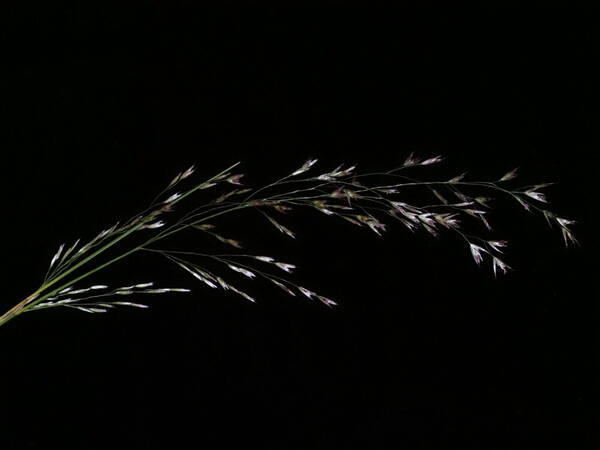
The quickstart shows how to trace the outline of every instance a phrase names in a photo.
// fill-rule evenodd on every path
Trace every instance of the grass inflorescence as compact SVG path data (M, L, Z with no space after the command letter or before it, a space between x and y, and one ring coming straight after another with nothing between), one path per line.
M548 208L548 200L541 190L553 183L544 183L520 187L510 187L517 175L517 170L512 170L493 181L470 180L463 174L441 181L426 181L415 178L411 170L439 163L443 157L418 158L411 154L400 166L383 172L356 173L356 167L341 165L332 170L319 173L314 167L318 160L310 159L293 172L271 183L256 189L245 186L241 181L243 174L233 172L239 162L201 183L193 182L194 166L178 174L155 198L147 208L124 222L118 222L86 242L78 240L71 244L61 244L54 255L41 285L30 295L0 317L0 325L25 312L54 308L68 308L90 313L103 313L118 307L146 308L145 303L121 301L122 297L191 291L187 288L158 287L151 281L113 288L102 284L76 288L76 284L135 253L157 254L209 288L234 292L249 301L256 302L253 296L237 287L236 276L251 280L263 278L291 296L300 295L332 307L336 302L292 281L289 277L297 267L290 262L278 261L273 257L248 253L245 243L222 234L217 223L221 216L250 209L265 219L265 224L287 237L296 238L294 227L279 217L288 212L300 209L309 209L371 231L380 236L387 230L388 221L398 222L411 232L423 231L436 237L443 232L455 234L464 242L476 264L489 263L494 275L512 270L503 257L508 241L465 232L466 221L477 221L488 234L494 230L489 217L491 201L498 196L507 196L528 211L540 213L550 225L560 229L565 245L578 243L570 227L575 221L558 216ZM211 253L194 249L167 249L161 246L169 236L188 232L201 233L227 247L229 253ZM426 190L429 200L419 205L407 198L408 187ZM201 192L217 192L208 200L202 200ZM99 255L105 256L106 261L98 262ZM142 239L132 239L142 233Z

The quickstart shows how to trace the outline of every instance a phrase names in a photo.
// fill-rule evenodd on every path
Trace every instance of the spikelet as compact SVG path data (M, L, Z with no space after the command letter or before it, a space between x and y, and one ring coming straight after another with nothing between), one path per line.
M53 257L50 264L49 269L51 269L54 265L61 255L64 248L65 244L61 244L58 250L54 256Z
M304 163L300 168L293 172L290 176L295 176L305 172L309 170L318 160L316 159L310 159Z
M508 172L499 179L500 182L512 180L512 179L516 178L518 169L518 167Z
M296 238L293 232L281 224L271 217L265 213L263 211L263 213L272 224L281 232L287 235L292 238Z

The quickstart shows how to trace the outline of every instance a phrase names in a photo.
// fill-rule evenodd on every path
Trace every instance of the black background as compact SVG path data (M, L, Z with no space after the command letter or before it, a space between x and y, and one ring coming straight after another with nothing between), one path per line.
M0 449L66 449L377 448L592 449L598 435L598 342L597 234L598 122L597 83L598 35L596 14L548 8L528 11L504 8L457 11L371 8L333 4L326 7L244 8L225 2L220 10L198 8L195 2L158 2L30 5L4 9L2 33L1 107L4 283L2 306L6 309L35 289L59 243L85 238L142 208L176 173L195 162L199 177L207 177L240 160L247 184L258 185L290 172L310 157L319 157L322 169L357 162L360 170L389 169L413 151L422 156L445 155L443 166L422 170L423 176L451 177L466 169L474 178L492 179L519 165L522 182L557 181L547 192L557 213L580 221L575 230L582 247L565 250L558 232L516 205L499 203L494 236L511 240L508 262L517 270L495 281L489 268L477 268L463 245L450 235L437 240L393 226L384 238L307 210L286 220L300 236L293 242L248 215L229 223L231 233L255 250L300 265L296 280L340 302L335 309L283 294L261 283L247 289L260 299L257 304L206 289L160 259L136 257L94 278L99 283L159 281L166 285L194 286L194 294L153 300L152 308L94 316L70 311L50 311L23 315L0 329ZM185 245L200 249L205 242L194 236Z

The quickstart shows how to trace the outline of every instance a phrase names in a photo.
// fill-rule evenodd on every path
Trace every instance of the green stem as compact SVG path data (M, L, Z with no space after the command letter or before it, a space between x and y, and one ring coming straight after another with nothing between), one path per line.
M0 317L0 326L44 300L79 281L124 258L142 249L146 246L166 237L187 227L189 225L184 226L159 235L149 239L142 244L102 264L48 292L43 295L38 297L39 293L44 291L49 287L75 270L137 229L137 226L112 241L81 262L48 283L41 287L25 299L16 305ZM195 224L229 212L249 206L244 204L210 215L194 222Z
M80 262L47 283L45 283L27 298L20 302L0 317L0 326L25 311L29 307L33 306L78 281L119 259L133 252L133 250L124 254L120 257L116 258L81 276L64 284L40 297L38 294L46 290L71 273L120 241L130 234L138 229L139 225L124 233L96 251Z
M35 305L77 282L139 250L144 246L152 243L172 233L181 229L180 228L165 234L160 234L140 245L83 274L40 296L39 294L55 284L97 256L113 246L120 241L135 231L138 230L141 224L137 224L90 255L78 263L41 286L34 292L0 316L0 327L29 308ZM213 177L190 190L177 199L173 204L188 196L199 189L204 185L216 179L241 163L237 162ZM239 208L238 207L201 219L203 220L208 219L217 215Z

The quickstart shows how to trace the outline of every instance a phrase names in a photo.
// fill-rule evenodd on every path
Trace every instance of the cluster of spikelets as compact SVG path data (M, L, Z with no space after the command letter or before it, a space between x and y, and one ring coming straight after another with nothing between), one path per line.
M489 259L494 274L511 269L502 258L507 241L466 234L462 223L475 218L490 232L489 204L494 193L512 198L527 210L540 212L551 225L555 225L561 230L565 243L578 243L569 228L575 221L559 217L546 208L547 200L541 190L550 183L514 188L507 187L516 177L516 168L494 181L468 181L463 174L444 181L422 181L406 175L411 169L436 164L443 160L440 156L424 159L410 155L401 166L385 172L355 174L355 166L345 168L341 165L332 171L308 175L315 172L316 159L307 160L301 167L279 180L255 190L241 184L242 174L231 173L238 163L206 181L183 188L195 171L193 166L176 176L147 209L121 224L117 223L85 244L78 240L67 248L63 243L53 258L43 283L31 296L0 318L0 324L21 312L56 307L68 307L91 313L104 312L118 306L147 307L143 304L111 300L120 296L190 291L183 288L156 288L151 282L111 289L103 284L77 289L75 284L96 272L136 252L158 253L210 288L231 291L253 302L254 298L228 281L227 272L235 272L249 279L264 278L292 296L299 294L331 306L337 303L283 277L281 272L292 273L296 266L267 256L243 253L211 254L187 250L166 250L156 246L172 234L190 231L203 233L238 251L244 247L240 241L221 235L214 221L223 215L248 209L258 211L278 232L295 239L295 232L280 218L293 209L308 208L370 230L380 236L386 229L385 218L397 221L412 232L422 230L436 237L443 231L454 233L464 241L478 266ZM117 243L144 229L152 234L140 244L134 243L102 263L94 265L92 261L105 252L109 256ZM423 188L430 192L430 202L422 205L410 204L405 189L410 186ZM207 201L193 200L192 194L230 186ZM178 214L180 201L190 204Z

